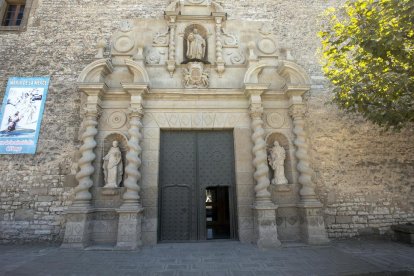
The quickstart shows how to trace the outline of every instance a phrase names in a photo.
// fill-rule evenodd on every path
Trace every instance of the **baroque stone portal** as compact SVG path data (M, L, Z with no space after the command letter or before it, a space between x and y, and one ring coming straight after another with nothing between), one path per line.
M116 244L117 248L135 249L142 244L151 245L177 232L177 225L199 235L189 235L191 240L209 237L208 229L229 229L230 236L247 243L255 242L259 247L277 247L284 241L327 242L320 202L315 192L306 139L303 96L310 88L310 80L304 69L294 62L272 32L272 28L262 28L263 22L227 20L227 14L217 1L176 1L168 6L163 17L156 19L132 19L122 25L111 37L110 49L103 51L104 43L100 41L96 60L85 67L78 79L78 86L82 94L81 101L83 122L80 131L82 141L77 162L80 169L76 174L78 185L74 190L74 204L68 209L64 246L84 248L92 244ZM178 132L177 141L192 150L186 157L175 151L166 155L165 136L166 131ZM296 146L295 150L286 152L276 141L269 157L265 137L276 131L286 139L282 144ZM219 149L212 157L197 159L202 144L208 154L215 145L220 145L227 141L226 148L234 148L234 155ZM275 172L272 184L287 184L290 189L271 189L268 161ZM195 176L201 176L205 184L197 184L198 195L188 194L195 189L188 187ZM207 190L216 192L216 202L211 203L207 211L204 195ZM160 182L184 199L172 200L160 188ZM123 166L126 174L123 188L102 191L102 181L106 187L116 188L121 184ZM231 139L222 141L214 132L228 130ZM162 222L170 217L169 211L177 215L175 220L166 228ZM127 143L121 143L127 164L123 164L118 144L124 137ZM227 212L229 220L224 216L218 227L213 214L223 214ZM161 161L165 156L176 159L166 168ZM229 169L214 161L217 155L219 160L229 159ZM105 141L114 141L112 148L104 155ZM230 176L229 180L218 185L217 176ZM205 169L212 165L216 165L213 173ZM228 197L234 191L240 192L240 196ZM120 136L106 140L113 132ZM197 217L212 219L197 221ZM285 157L290 161L284 167ZM199 132L195 137L189 134ZM181 163L179 170L174 167Z

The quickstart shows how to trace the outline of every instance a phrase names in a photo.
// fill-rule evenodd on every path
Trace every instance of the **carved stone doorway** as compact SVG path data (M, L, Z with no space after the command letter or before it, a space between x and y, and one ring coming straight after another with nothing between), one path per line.
M236 239L236 234L235 203L234 158L234 150L233 133L229 131L161 131L161 140L159 206L159 241L165 242L196 241L211 239Z

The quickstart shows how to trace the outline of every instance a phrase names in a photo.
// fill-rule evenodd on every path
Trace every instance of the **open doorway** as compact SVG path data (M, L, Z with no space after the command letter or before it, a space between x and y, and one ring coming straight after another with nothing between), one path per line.
M227 239L231 238L230 223L229 192L227 187L206 187L206 200L205 204L206 212L206 239Z

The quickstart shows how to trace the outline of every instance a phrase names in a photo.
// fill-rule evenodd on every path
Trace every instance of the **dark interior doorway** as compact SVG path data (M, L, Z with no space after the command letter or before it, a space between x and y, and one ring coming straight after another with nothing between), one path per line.
M230 217L229 200L229 196L228 187L207 187L206 190L206 237L208 240L213 239L228 239L231 237L230 232Z
M160 149L159 196L159 225L158 234L159 241L166 242L193 241L216 239L236 239L236 225L234 171L234 144L232 131L162 131Z

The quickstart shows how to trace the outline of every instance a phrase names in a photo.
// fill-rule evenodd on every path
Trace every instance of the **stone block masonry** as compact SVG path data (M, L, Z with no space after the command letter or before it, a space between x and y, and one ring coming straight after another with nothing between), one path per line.
M108 39L122 20L136 18L161 18L169 0L139 1L133 0L67 1L34 0L26 32L0 31L0 97L3 98L8 78L12 76L39 76L48 75L52 76L36 155L2 155L0 159L0 243L44 241L62 241L66 222L63 213L72 202L77 156L80 143L78 135L80 123L80 94L76 87L76 79L83 68L93 60L96 53L96 41L101 38ZM399 133L385 133L360 118L345 116L334 107L326 104L330 97L330 86L322 75L317 54L319 43L316 33L321 23L319 15L329 6L339 6L344 0L321 1L307 0L278 1L264 0L224 0L223 5L230 19L271 21L280 45L291 49L296 62L306 69L312 80L312 88L308 96L306 123L309 142L310 163L315 173L316 192L323 204L325 223L330 238L341 238L367 234L387 234L391 225L414 221L414 129L407 129Z

